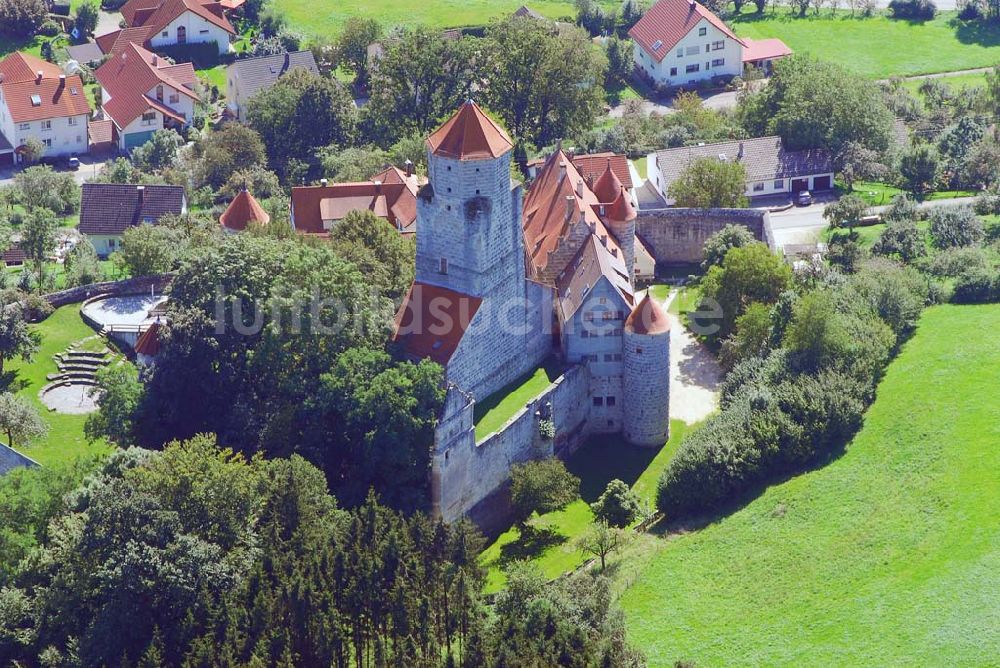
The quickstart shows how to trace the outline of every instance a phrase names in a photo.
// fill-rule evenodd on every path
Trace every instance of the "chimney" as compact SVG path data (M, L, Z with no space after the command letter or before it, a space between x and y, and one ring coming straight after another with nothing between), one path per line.
M566 173L567 165L565 160L559 162L559 176L561 181L564 178Z
M582 178L577 180L576 188L576 192L578 197L583 198L584 194L584 183Z
M154 54L152 57L151 63L154 67L158 65L158 56Z
M601 244L605 247L607 247L608 238L606 234L602 234L600 238Z
M43 77L43 71L40 70L36 72L36 83L40 83L42 81Z
M65 86L66 80L66 75L64 74L60 74L59 79L59 87L62 88Z
M571 196L566 196L565 199L566 210L565 215L565 221L568 222L572 217L573 211L575 207L575 199Z
M138 206L141 208L144 202L144 194L145 186L139 184L136 188L138 197Z
M376 194L381 194L381 190L382 182L381 180L373 180L373 182Z
M413 174L414 165L411 160L407 159L404 164L405 169L405 173L407 177L411 177Z
M589 225L589 226L591 233L596 233L596 223L592 222ZM581 222L585 222L585 218L582 214L581 217Z
M599 214L602 219L605 217L605 205L601 204L599 207Z
M695 4L696 4L695 0L689 0L689 10L693 11L695 8Z
M743 141L740 141L738 150L737 159L742 159L744 154L744 145Z
M328 179L324 178L323 177L320 181L320 183L322 187L326 187L328 184Z

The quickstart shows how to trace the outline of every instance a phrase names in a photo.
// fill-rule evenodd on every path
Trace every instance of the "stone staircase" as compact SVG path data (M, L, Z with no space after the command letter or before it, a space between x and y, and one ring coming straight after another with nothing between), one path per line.
M79 342L69 346L67 350L54 356L58 370L57 373L50 374L46 377L51 386L70 384L87 385L95 385L97 372L112 362L112 354L110 349L105 345L102 350L95 352L78 349Z

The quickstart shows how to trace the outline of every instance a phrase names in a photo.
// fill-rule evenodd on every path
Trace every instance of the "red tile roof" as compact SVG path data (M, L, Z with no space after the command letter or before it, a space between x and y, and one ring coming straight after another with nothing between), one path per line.
M583 181L583 177L562 150L554 153L540 170L525 198L523 208L523 220L526 248L535 270L539 271L547 267L550 254L559 246L560 241L581 218L593 228L598 237L609 235L598 214L600 204L596 196ZM620 250L613 236L609 236L609 247Z
M166 105L146 95L159 84L164 84L196 101L199 97L192 89L197 78L192 65L188 63L173 65L138 45L130 43L119 53L96 70L95 77L110 98L103 106L104 111L115 121L119 128L124 128L132 121L150 109L156 109L167 115L183 121L183 117Z
M461 160L470 160L496 158L504 154L513 148L513 144L505 131L482 111L471 99L465 103L448 121L428 137L427 144L434 154L443 157Z
M659 62L702 20L706 20L730 38L744 44L721 19L699 3L692 0L658 0L629 31L629 35L648 53ZM652 45L660 43L654 51Z
M114 126L112 120L93 120L88 123L90 142L91 146L95 146L105 144L110 144L114 142Z
M637 219L637 212L630 198L623 187L619 192L618 196L609 204L603 205L603 215L606 220L611 221L631 221Z
M621 184L627 189L631 189L633 184L628 164L627 156L610 152L605 152L593 154L574 155L572 161L587 183L595 183L607 168L608 161L610 160L611 167Z
M742 55L742 62L753 62L774 59L784 57L792 54L792 50L782 41L776 38L771 39L757 40L745 40L745 48Z
M151 35L159 32L186 11L190 11L219 27L231 34L235 34L235 30L224 14L225 7L217 2L200 2L196 0L131 0L120 9L128 26L133 27L141 26L150 28Z
M159 353L161 345L159 335L159 331L161 327L160 323L156 321L149 326L139 337L134 347L134 353L145 355L152 357Z
M114 31L110 33L96 37L95 40L99 47L105 54L118 55L130 44L146 45L153 32L151 27L138 26Z
M481 304L482 299L445 288L414 281L397 314L393 340L401 345L409 356L415 358L427 358L446 366L454 353Z
M628 317L625 323L625 330L631 332L642 335L655 335L665 333L670 330L670 322L666 312L660 304L647 293L644 298Z
M293 187L291 196L295 230L312 234L327 234L323 221L341 220L351 211L368 210L385 219L404 233L414 233L416 221L416 195L419 179L414 175L408 176L396 167L390 167L373 176L371 181L317 186Z
M251 223L266 224L270 221L270 216L250 193L246 190L242 190L231 202L220 217L220 223L229 230L242 231Z
M0 61L0 89L13 121L17 123L90 114L91 110L81 79L78 75L64 76L60 68L28 54L16 52ZM42 72L42 78L38 79L38 72Z
M604 170L596 181L592 182L591 188L600 202L605 203L609 203L613 201L620 195L623 185L611 166L611 160L608 159Z

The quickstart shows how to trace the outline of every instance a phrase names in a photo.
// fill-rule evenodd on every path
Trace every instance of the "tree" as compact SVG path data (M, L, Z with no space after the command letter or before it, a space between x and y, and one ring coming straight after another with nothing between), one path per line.
M859 180L868 181L878 180L885 177L888 171L887 167L883 163L879 152L868 148L857 142L851 141L844 144L840 149L834 159L835 168L840 172L841 177L847 186L849 192L853 191L854 183Z
M218 192L216 197L224 201L233 200L245 187L259 200L269 199L283 194L278 176L273 172L260 165L255 165L245 169L239 169L233 173Z
M545 459L516 464L511 467L511 503L515 519L523 534L528 528L527 521L535 511L542 514L561 509L579 497L580 480L568 471L562 461L553 457Z
M632 76L634 67L632 43L628 40L623 40L613 36L607 40L606 51L608 66L605 85L610 88L627 85Z
M744 193L746 188L746 170L742 163L724 161L713 158L699 158L688 164L668 187L668 195L681 207L704 208L720 208L724 207L741 208L747 206L748 201Z
M55 252L56 242L56 235L59 225L57 217L49 210L45 208L36 208L29 211L24 217L24 221L22 225L20 246L26 255L27 259L35 263L39 289L41 289L44 275L44 262Z
M88 238L84 235L64 257L64 271L66 278L66 283L68 287L87 285L98 282L103 275L95 248Z
M264 164L266 159L265 145L260 135L248 126L232 122L224 125L220 130L208 134L201 143L199 149L200 156L195 167L195 179L197 183L207 185L214 189L220 188L236 171L249 169L255 166ZM295 70L281 78L280 82L300 71ZM258 100L259 95L251 99L251 104Z
M854 229L869 213L868 204L859 196L851 194L842 197L837 201L828 205L823 212L823 217L833 229L846 228L852 238L856 235Z
M41 159L45 152L45 148L41 141L36 136L29 136L23 143L21 149L21 154L25 163L29 165L34 165Z
M45 436L48 432L48 425L41 417L37 410L24 397L8 392L1 392L0 397L0 432L6 435L8 443L11 447L28 444L33 440Z
M580 30L553 31L547 23L525 18L510 18L492 23L488 28L483 47L483 77L486 83L483 99L487 107L496 111L506 126L516 138L530 141L538 146L544 146L561 137L572 136L590 129L603 108L604 95L602 86L607 68L606 58Z
M131 276L146 276L164 273L175 268L176 263L182 256L187 244L183 234L178 230L162 224L152 225L136 225L127 229L123 235L120 250L121 257Z
M618 479L613 479L608 484L601 496L590 506L596 519L613 527L626 527L632 524L637 518L641 511L639 499L626 483Z
M351 17L343 24L343 28L336 42L336 59L339 64L354 75L354 84L360 90L367 86L370 73L368 58L368 52L369 46L378 40L383 33L380 25L375 19L360 17Z
M900 157L899 170L908 191L919 198L936 187L940 176L941 162L940 156L936 148L929 144L923 143L917 143Z
M793 317L783 339L784 347L796 356L801 367L810 371L816 371L846 357L852 346L851 333L846 323L847 318L838 307L833 294L829 291L817 290L804 295L795 303Z
M910 218L904 220L893 220L888 223L872 247L872 253L878 255L897 258L904 263L908 263L927 254L924 234Z
M985 235L982 220L976 216L968 206L961 207L935 207L930 214L930 227L929 232L932 243L936 248L941 249L955 248L979 245L983 240Z
M100 183L135 184L145 183L144 175L135 167L131 161L124 157L120 157L109 161L104 164L96 177L89 182Z
M44 0L0 0L0 32L20 37L33 36L45 21L48 13L48 8Z
M356 122L356 110L352 99L346 88L334 79L318 76L300 68L295 68L277 81L275 85L253 96L247 104L248 125L259 134L265 148L271 168L280 175L288 177L287 168L290 159L312 157L319 148L333 144L346 147L354 138ZM249 163L235 163L241 167L248 167Z
M734 369L739 363L754 357L764 357L770 352L773 335L771 320L772 308L764 304L755 302L749 305L743 314L738 317L735 322L735 331L722 342L719 357L721 365L728 370Z
M727 224L724 228L710 236L705 242L703 250L703 260L701 266L706 272L710 267L721 265L727 253L733 248L741 248L757 241L752 232L746 227L742 225Z
M98 2L91 0L80 5L76 8L76 14L74 24L79 33L81 39L85 38L96 30L98 24L99 14L99 9Z
M120 447L132 445L135 425L135 412L140 404L143 390L136 367L128 362L105 367L98 372L96 386L91 390L96 398L98 410L89 415L84 426L84 432L89 441L94 441L104 438Z
M14 179L14 184L19 194L19 202L30 211L37 208L46 208L59 215L72 214L78 210L80 201L80 189L72 175L68 173L55 172L49 166L34 166L17 173Z
M318 154L325 176L335 182L356 182L368 180L390 163L388 152L374 146L341 148L337 146L329 146L320 150Z
M410 287L415 272L415 242L401 235L393 225L368 210L350 212L337 224L336 233L333 237L333 244L338 255L354 264L367 278L368 284L393 300L400 299Z
M825 148L836 156L850 142L883 156L890 146L894 117L884 103L882 92L876 84L834 63L819 61L807 55L797 54L775 63L775 70L767 86L741 100L738 110L744 128L753 136L779 134L788 149Z
M620 13L622 24L622 29L626 32L634 26L646 11L647 7L645 4L636 0L624 0L621 6Z
M438 31L420 27L394 33L393 39L386 42L385 51L372 75L371 97L364 111L363 123L367 140L380 146L390 145L402 137L417 134L425 138L445 116L454 112L481 84L481 78L475 68L479 40L446 40ZM325 140L320 146L334 142Z
M627 530L610 525L606 522L599 520L594 522L586 532L578 540L578 545L580 549L599 558L602 572L606 569L606 559L612 553L620 551L625 545L628 539Z
M0 373L3 372L5 363L18 357L27 362L37 352L39 345L38 336L30 330L24 316L24 311L19 303L0 303Z
M173 166L176 162L179 148L184 144L183 140L177 132L171 129L160 129L155 131L149 141L135 149L132 154L132 161L138 169L149 172L161 171Z

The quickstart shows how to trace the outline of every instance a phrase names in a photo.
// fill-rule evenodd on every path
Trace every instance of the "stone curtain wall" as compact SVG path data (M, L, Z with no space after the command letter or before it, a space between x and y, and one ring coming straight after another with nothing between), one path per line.
M553 456L565 457L575 451L587 436L589 373L583 365L577 365L568 370L508 421L503 428L476 443L471 418L474 405L471 401L463 406L458 393L449 393L444 416L438 427L432 475L433 506L447 522L467 515L485 529L499 525L509 514L507 491L511 466L516 463ZM549 414L556 427L556 439L543 439L540 434L538 413Z
M669 208L641 211L636 222L636 234L645 241L658 265L676 265L701 263L705 241L728 224L738 224L747 227L757 239L771 245L769 217L766 211L753 209L704 209Z
M162 293L172 280L173 276L169 274L156 275L139 277L118 281L97 283L56 292L45 295L45 298L55 309L68 304L77 303L98 296L119 296L150 293L151 288L154 292Z
M0 443L0 476L4 475L8 472L17 468L27 467L29 468L38 466L37 462L16 451L4 444Z

